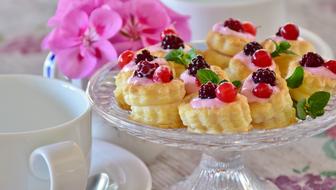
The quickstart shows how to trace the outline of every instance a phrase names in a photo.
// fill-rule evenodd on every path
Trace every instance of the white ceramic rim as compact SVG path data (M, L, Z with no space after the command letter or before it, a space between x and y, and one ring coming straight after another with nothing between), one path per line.
M7 135L23 135L35 133L43 132L56 129L57 128L61 128L69 126L85 117L89 114L90 114L92 106L86 94L83 90L81 90L70 84L70 83L55 79L50 79L44 78L41 76L36 75L18 74L3 74L5 75L0 75L0 80L3 78L28 78L48 81L50 83L57 83L65 89L68 89L76 93L77 93L85 100L86 106L85 110L84 110L77 116L72 119L57 125L48 127L47 128L32 130L27 131L9 132L0 132L0 136Z

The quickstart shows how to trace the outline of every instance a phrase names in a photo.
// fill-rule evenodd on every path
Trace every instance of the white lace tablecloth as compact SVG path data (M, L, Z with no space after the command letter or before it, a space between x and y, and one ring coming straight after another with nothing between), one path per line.
M336 127L327 133L295 143L281 147L258 151L250 152L246 152L246 161L251 168L259 175L271 179L277 184L280 189L285 190L303 189L303 185L308 189L332 190L331 184L336 184ZM2 0L0 8L0 74L13 73L41 74L42 64L47 52L43 52L40 48L40 43L42 38L47 32L45 25L47 20L53 13L56 2L52 1L38 0ZM334 31L336 27L336 0L297 0L288 2L288 14L289 20L296 22L313 31L321 35L336 51L336 36ZM197 164L201 155L197 152L168 149L153 163L149 165L153 179L153 189L162 189L162 187L173 184L189 174ZM317 2L329 11L322 11L316 8Z

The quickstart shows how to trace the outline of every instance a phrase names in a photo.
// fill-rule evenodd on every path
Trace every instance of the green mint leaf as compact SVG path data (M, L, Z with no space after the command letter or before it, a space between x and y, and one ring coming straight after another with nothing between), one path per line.
M191 50L190 49L186 55L187 57L190 61L189 62L194 58L197 56L196 50L197 49L193 48Z
M297 88L302 84L304 77L304 69L300 66L298 66L290 77L286 79L287 83L287 86L290 88L295 89L293 88Z
M288 50L291 46L289 42L285 41L281 41L279 45L279 49L284 50Z
M207 69L201 69L199 70L198 70L196 75L197 79L202 83L200 84L204 84L210 81L213 83L217 84L221 81L220 80L217 74L211 70Z
M275 50L271 53L271 55L273 58L281 55L282 54L296 55L298 54L296 54L292 51L289 50L291 46L291 44L290 43L286 41L282 41L278 44L276 41L272 40L272 42L273 42L275 46Z
M241 81L235 80L237 81L233 81L232 83L236 88L240 88L242 84Z
M324 113L324 109L325 107L328 103L330 99L330 95L331 96L329 92L321 91L317 91L319 92L316 92L310 96L307 103L308 103L308 109L307 109L310 114L313 118L320 116L322 116Z
M303 100L298 101L295 108L296 108L296 113L298 118L302 120L305 120L307 116L306 107L306 99L301 99Z
M166 60L168 61L172 61L178 64L181 64L185 66L185 68L188 64L187 60L184 59L184 54L183 50L179 49L175 50L173 50L168 53L165 57Z

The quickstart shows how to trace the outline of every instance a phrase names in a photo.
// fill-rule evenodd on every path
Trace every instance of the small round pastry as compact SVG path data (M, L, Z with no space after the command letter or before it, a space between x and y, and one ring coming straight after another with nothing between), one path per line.
M247 22L241 23L240 21L231 18L222 23L216 23L208 34L207 39L206 37L206 42L209 48L221 54L229 56L233 56L242 50L245 44L255 40L256 33L256 29L251 22Z
M181 80L173 78L173 74L170 68L166 65L156 63L155 60L150 62L145 60L137 64L137 68L134 72L134 75L128 79L124 92L125 102L132 107L130 116L133 120L158 127L167 128L178 128L182 127L178 112L178 105L183 99L185 95L184 83Z
M230 56L225 55L217 52L216 51L211 49L208 49L204 51L203 55L206 61L211 65L217 66L223 69L227 68L230 61L232 57Z
M115 82L116 88L114 92L115 97L118 104L121 108L126 110L130 110L130 106L125 102L124 92L128 79L132 76L134 72L137 68L137 64L142 61L146 60L148 61L152 61L155 59L157 63L161 64L165 64L167 63L163 60L151 55L149 51L145 50L142 51L136 55L133 51L127 50L121 54L118 59L118 64L121 69L121 71L117 74L115 78Z
M220 68L216 66L209 66L209 65L202 56L198 55L198 56L194 58L188 66L187 70L186 70L181 74L180 79L184 82L187 95L198 92L199 90L200 85L199 82L196 77L197 71L201 69L209 69L215 72L218 76L220 80L224 80L225 78L227 81L227 78L224 71Z
M244 96L237 94L237 89L232 83L226 82L222 83L218 86L210 82L202 85L198 94L193 94L186 97L179 107L179 113L183 123L188 127L188 131L198 133L220 134L225 133L230 133L245 132L251 129L251 116L247 100Z
M241 94L247 97L248 102L251 112L252 120L252 124L254 128L261 129L265 129L282 128L296 122L296 114L291 97L290 97L286 81L282 77L277 77L274 71L267 69L260 69L250 75L245 81L242 87Z
M143 123L161 128L182 128L184 127L178 113L178 107L181 101L178 101L178 102L170 104L157 105L149 106L131 106L131 119L138 122Z
M287 24L279 28L279 30L276 34L275 36L269 37L271 38L265 40L262 44L266 50L267 49L270 53L276 50L276 46L274 42L278 43L278 44L283 41L288 41L291 47L288 49L298 55L288 54L280 54L280 56L275 57L274 60L275 62L278 66L281 73L281 75L284 79L287 76L289 64L292 62L297 62L302 56L308 52L312 52L316 50L315 49L313 45L308 41L300 37L300 31L298 27L294 24L290 23L287 23Z
M318 91L326 91L335 94L336 90L336 61L332 60L325 62L321 56L317 54L312 52L307 52L309 53L305 54L301 60L295 63L294 62L290 64L288 72L288 77L292 75L298 66L302 66L304 70L304 76L302 84L297 88L290 89L290 93L293 99L297 101L310 97L314 93Z
M244 81L247 77L249 75L253 72L257 71L258 69L265 68L279 72L275 64L272 59L271 55L265 50L262 47L259 43L255 42L250 42L244 46L244 50L233 57L229 63L229 65L225 71L230 80L233 81L237 80L240 81Z

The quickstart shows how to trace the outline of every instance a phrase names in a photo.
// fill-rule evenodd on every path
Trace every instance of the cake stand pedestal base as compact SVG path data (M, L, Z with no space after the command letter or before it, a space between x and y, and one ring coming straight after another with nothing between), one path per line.
M202 158L199 165L189 177L185 180L180 182L172 187L168 188L171 190L277 190L277 188L266 181L259 178L244 165L242 157L240 152L220 152L216 153L212 152L208 152L203 154Z

